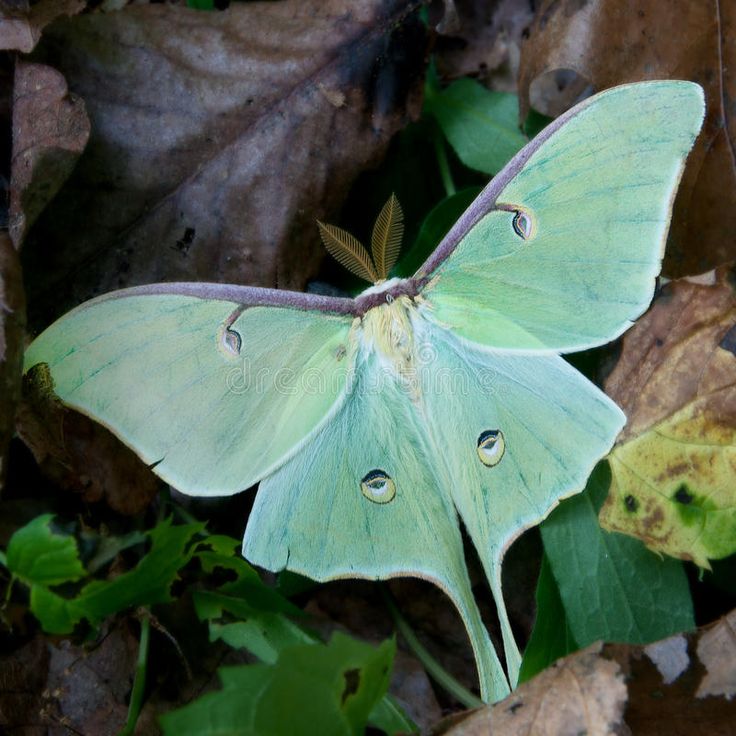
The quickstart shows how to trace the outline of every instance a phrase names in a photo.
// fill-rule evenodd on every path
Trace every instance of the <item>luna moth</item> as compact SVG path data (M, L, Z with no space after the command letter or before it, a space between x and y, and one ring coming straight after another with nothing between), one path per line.
M559 355L603 344L620 335L648 306L660 266L674 196L686 158L703 121L704 107L701 87L686 81L655 81L614 87L586 100L552 123L492 180L412 278L389 278L397 243L386 241L375 259L355 247L353 266L362 258L367 277L375 283L353 299L240 286L197 283L169 283L123 289L92 300L67 313L35 339L26 353L26 369L47 370L60 400L106 425L169 483L186 494L213 496L237 493L261 481L242 545L246 559L271 571L292 570L319 581L345 577L418 576L439 585L456 605L474 649L483 699L497 701L516 683L520 660L501 592L501 563L506 548L524 530L540 522L561 499L581 490L595 463L608 452L626 419L621 410ZM486 631L473 597L464 558L458 515L476 547L497 606L505 654L505 671Z

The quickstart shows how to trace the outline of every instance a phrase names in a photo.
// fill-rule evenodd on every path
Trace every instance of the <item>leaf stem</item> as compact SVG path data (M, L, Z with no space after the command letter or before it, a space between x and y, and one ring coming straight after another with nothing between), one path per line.
M432 126L433 130L432 136L435 153L441 177L446 194L448 197L456 194L456 188L452 177L443 135L438 125L436 123Z
M382 593L387 607L399 632L401 633L410 649L422 664L429 675L450 694L467 708L476 708L485 705L482 701L447 672L422 644L409 624L399 611L390 593L385 586L381 586Z
M8 606L11 598L12 592L13 587L16 580L16 575L11 574L6 591L2 607L2 610L5 610Z
M150 618L145 611L140 618L141 627L138 657L135 674L134 682L129 705L127 722L123 728L117 736L133 736L138 718L140 714L145 689L150 629Z

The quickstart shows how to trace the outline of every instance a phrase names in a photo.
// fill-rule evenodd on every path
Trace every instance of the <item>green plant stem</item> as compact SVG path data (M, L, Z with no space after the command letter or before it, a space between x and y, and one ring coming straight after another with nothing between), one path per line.
M456 188L450 170L449 162L442 132L437 124L434 124L432 137L438 165L441 177L446 194L449 197L456 193Z
M145 687L150 633L150 618L145 612L141 617L141 626L138 657L135 674L134 682L129 705L127 722L123 728L117 736L133 736L135 728L141 709Z
M404 638L411 651L422 664L429 675L459 702L468 708L476 708L484 705L483 701L473 694L444 669L439 663L429 652L420 641L409 624L399 611L392 597L386 588L382 585L382 591L385 602L397 628Z
M16 578L14 575L11 575L10 579L9 579L4 600L2 607L3 610L7 608L11 597L12 591Z

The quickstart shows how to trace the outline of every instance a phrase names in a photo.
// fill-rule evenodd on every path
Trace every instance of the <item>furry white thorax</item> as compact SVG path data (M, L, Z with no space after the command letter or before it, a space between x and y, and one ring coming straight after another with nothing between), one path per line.
M416 366L414 324L419 317L416 303L409 296L399 296L369 310L363 317L361 321L359 337L361 349L367 353L375 352L384 370L390 372L403 381L412 380L416 372Z

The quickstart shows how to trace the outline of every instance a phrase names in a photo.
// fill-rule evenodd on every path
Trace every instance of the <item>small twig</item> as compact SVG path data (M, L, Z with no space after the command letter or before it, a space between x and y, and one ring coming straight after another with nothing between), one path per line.
M148 615L154 628L168 639L174 648L185 671L186 676L189 681L193 680L193 674L189 663L177 639L160 621L156 616L149 612Z
M382 593L386 604L396 627L403 637L412 652L422 664L429 675L442 687L458 701L468 708L476 708L484 705L483 701L473 694L444 669L422 644L409 624L399 611L391 595L385 586L381 586Z

